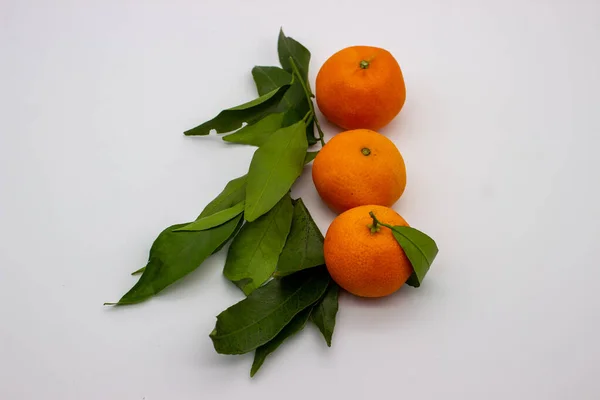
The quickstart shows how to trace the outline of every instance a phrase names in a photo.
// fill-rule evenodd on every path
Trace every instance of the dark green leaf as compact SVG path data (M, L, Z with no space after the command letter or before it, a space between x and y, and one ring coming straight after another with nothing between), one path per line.
M308 83L308 72L311 54L304 46L292 38L290 37L286 37L282 29L280 32L278 42L278 53L280 62L283 68L290 73L294 73L289 58L291 57L294 61L300 72L304 81Z
M282 127L284 113L275 113L269 115L252 125L248 125L232 134L223 137L223 140L227 142L260 146L277 130Z
M269 342L299 313L316 302L325 293L331 278L324 267L300 272L282 279L274 279L252 292L248 297L227 309L217 316L216 327L210 335L216 351L222 354L241 354L249 352Z
M242 289L246 296L269 279L277 266L277 262L289 232L293 213L293 206L290 196L286 195L267 213L253 222L246 223L231 244L224 269L224 275Z
M252 124L260 120L270 113L276 112L278 105L288 89L290 85L286 84L256 99L233 108L227 109L218 114L215 118L185 132L185 135L208 135L213 128L218 133L224 133L233 131L241 127L244 122Z
M294 211L291 229L277 265L276 276L285 276L301 270L311 268L325 264L323 252L323 236L308 211L301 198L295 200Z
M314 121L311 120L306 126L306 133L308 144L311 146L317 143L318 141L314 133Z
M267 357L269 355L275 351L285 340L303 329L311 314L313 307L309 307L296 315L289 324L285 326L283 330L273 339L264 345L256 349L255 355L250 374L252 378L262 365Z
M438 252L438 248L434 240L424 233L414 228L406 226L394 226L392 230L393 235L400 245L411 263L414 271L407 282L410 286L419 287L422 282Z
M304 163L305 165L311 162L315 159L319 152L320 151L315 151L311 152L307 152L305 156L305 160Z
M293 111L293 113L288 113L283 122L284 126L288 126L302 119L310 109L305 93L300 82L297 79L290 87L281 101L279 109L282 111Z
M231 207L226 209L225 209L209 216L200 218L193 222L180 228L175 230L175 232L184 232L199 231L206 230L221 225L226 222L231 220L243 212L245 205L244 200Z
M332 281L325 294L315 306L311 315L311 319L321 332L328 346L331 347L331 342L336 320L336 316L338 309L338 302L339 288L337 284Z
M139 303L151 297L176 281L194 270L221 245L228 240L241 219L241 215L220 226L208 230L196 232L177 232L173 231L187 224L178 224L165 229L157 238L153 244L150 253L149 260L138 282L115 304L122 305Z
M274 90L286 84L290 84L292 81L292 74L278 67L268 66L255 66L252 70L252 74L256 85L259 96L261 96Z
M289 191L292 185L302 172L305 155L308 146L304 131L306 125L301 121L291 126L279 129L256 151L251 162L248 174L246 192L245 219L251 222L267 212Z
M290 87L281 101L278 107L278 111L285 112L285 116L282 123L283 127L292 125L302 119L308 113L310 109L306 95L299 80L295 80ZM292 75L281 68L277 67L270 67L258 66L253 68L252 72L257 88L259 94L261 95L291 81ZM314 145L317 141L314 135L314 129L312 121L306 127L308 145Z

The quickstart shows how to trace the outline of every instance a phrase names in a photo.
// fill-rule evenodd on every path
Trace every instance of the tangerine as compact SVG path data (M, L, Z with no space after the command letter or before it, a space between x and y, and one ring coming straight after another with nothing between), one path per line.
M324 255L327 268L334 281L342 288L355 295L363 297L381 297L386 296L396 291L405 283L412 273L413 269L409 260L389 229L381 226L378 231L372 232L373 220L368 213L372 210L379 221L395 226L408 226L407 222L393 210L386 207L374 205L367 205L354 208L343 213L335 218L327 231L324 243Z
M400 197L403 193L406 185L406 172L404 160L398 149L390 139L376 132L365 129L359 129L341 133L335 136L320 150L313 163L312 172L313 181L318 192L323 201L333 210L339 213L358 206L372 204L387 206L392 206Z
M319 71L316 80L316 100L321 111L329 121L345 129L352 129L365 128L377 130L388 124L400 111L405 103L406 91L403 75L400 66L390 52L381 48L365 46L354 46L340 50L329 58L323 65Z

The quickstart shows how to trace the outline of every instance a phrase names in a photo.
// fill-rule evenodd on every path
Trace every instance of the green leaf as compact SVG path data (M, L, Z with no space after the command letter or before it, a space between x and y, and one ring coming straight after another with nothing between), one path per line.
M308 152L306 153L304 163L305 165L311 162L315 159L319 152L320 151L314 151L312 152Z
M284 113L276 113L269 115L252 125L248 125L237 131L229 135L223 137L223 140L227 142L260 146L277 130L282 127Z
M267 281L272 275L276 267L279 256L284 246L292 222L293 206L290 196L286 195L266 214L254 221L245 224L230 246L224 270L224 275L238 286L247 295Z
M194 128L183 133L186 135L208 135L213 128L218 133L224 133L233 131L241 127L244 122L252 124L262 119L267 115L276 111L279 103L288 89L290 85L286 84L256 99L238 106L222 111L214 118Z
M279 109L285 111L287 111L283 121L282 126L288 126L304 118L305 115L311 110L303 88L300 82L297 79L292 85L282 100ZM307 124L305 129L308 143L311 145L315 144L317 140L314 134L314 128L312 120L309 124Z
M259 96L261 96L272 91L277 88L292 82L292 74L279 67L267 66L255 66L252 70L252 75L256 85Z
M245 205L244 200L231 207L215 213L209 216L200 218L193 222L181 228L175 230L175 232L183 232L200 231L209 229L220 225L231 220L243 212Z
M212 254L214 254L218 252L227 244L229 240L235 237L241 229L245 222L242 216L241 217L237 225L233 232L232 232L227 240L226 240L219 246L214 250Z
M219 195L204 208L198 219L203 218L216 213L227 208L230 208L239 203L245 201L245 195L247 174L230 181ZM235 237L241 228L244 222L244 218L241 218L235 230L231 233L230 238ZM213 254L221 250L226 244L229 241L227 240L213 251Z
M131 290L124 295L118 303L105 303L111 305L121 305L138 303L151 297L198 267L207 257L221 249L240 229L243 219L239 216L224 224L206 231L192 232L174 232L190 223L179 224L171 226L162 231L152 245L147 265L131 274L143 274ZM245 197L246 174L229 182L221 193L205 207L198 219L209 216L231 207L238 203L243 202Z
M308 72L311 55L308 49L291 37L286 37L282 29L280 31L278 42L278 53L280 62L283 68L289 73L293 73L292 67L289 58L292 58L297 66L304 81L308 83Z
M180 224L174 225L161 232L153 244L150 253L149 260L138 282L116 303L106 303L110 305L123 305L139 303L153 296L168 286L194 270L220 246L229 239L241 220L241 215L220 226L208 230L196 232L173 232L177 229L187 224Z
M392 231L393 235L400 245L411 263L414 271L407 281L410 286L419 287L428 271L438 252L438 248L434 240L424 233L414 228L406 226L393 226Z
M282 279L274 279L254 291L246 298L221 313L217 317L216 327L210 335L215 349L219 354L241 354L249 352L267 343L276 337L292 320L298 313L315 303L325 292L331 279L325 268L319 268L301 272Z
M301 121L291 126L279 129L256 151L251 162L248 174L246 192L245 219L250 222L255 220L268 211L289 191L292 185L302 172L305 155L308 146L304 130L306 125Z
M143 267L131 273L132 276L138 275L144 272L145 268L146 267Z
M308 102L301 83L297 80L293 82L278 106L278 110L286 113L282 123L283 127L291 125L303 119L310 109ZM261 95L291 81L293 76L283 69L278 67L272 67L258 66L253 68L252 73L259 94ZM314 128L312 120L306 127L308 145L314 145L317 141L314 134Z
M307 141L310 146L315 145L318 141L319 140L315 137L314 130L314 121L311 120L306 126L306 131Z
M214 214L218 212L232 207L245 200L247 175L242 176L228 182L223 191L213 200L206 206L198 218L203 218Z
M283 330L273 339L264 345L256 349L255 355L250 374L252 378L263 364L268 355L272 353L287 339L303 329L311 314L313 307L309 307L295 316L289 324L285 326Z
M291 229L277 265L276 276L285 276L301 270L315 267L325 264L323 249L323 236L303 202L301 198L295 201L294 208L294 212Z
M336 320L336 316L338 309L338 302L339 288L337 284L332 281L325 294L315 306L311 315L311 319L321 332L328 346L331 347L331 342Z

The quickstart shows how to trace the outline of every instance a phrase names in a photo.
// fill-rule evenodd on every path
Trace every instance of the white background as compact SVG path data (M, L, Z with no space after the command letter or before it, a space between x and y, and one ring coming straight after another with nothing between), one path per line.
M594 0L410 1L78 1L0 1L0 399L375 399L600 399L600 268L598 261L600 182L600 3ZM273 354L253 380L248 377L252 356L217 356L208 336L220 311L242 298L241 292L222 277L223 253L211 258L190 276L144 304L116 309L101 306L104 301L115 301L136 282L128 273L144 265L155 235L168 225L193 219L229 180L246 172L254 148L228 145L216 138L185 138L181 132L214 116L219 110L255 98L250 67L277 64L276 41L279 27L312 50L311 82L327 57L345 46L361 44L385 47L397 57L404 71L408 95L402 114L381 131L395 142L407 160L408 188L395 207L410 223L435 237L441 250L422 289L403 288L390 298L370 301L342 295L332 349L328 349L312 325ZM307 169L294 191L304 198L323 232L335 216L320 203ZM339 130L325 124L329 137Z

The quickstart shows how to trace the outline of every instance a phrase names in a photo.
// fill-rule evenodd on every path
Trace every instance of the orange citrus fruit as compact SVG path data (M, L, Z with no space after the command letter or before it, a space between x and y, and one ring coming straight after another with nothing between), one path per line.
M368 212L373 211L379 221L394 226L408 226L405 220L393 210L386 207L374 205L368 205L354 208L343 213L334 219L327 232L324 243L324 254L327 268L331 276L338 285L354 295L365 297L381 297L386 296L398 290L406 281L412 273L413 269L403 250L393 236L390 228L382 227L376 232L372 232L370 226L374 223Z
M352 129L365 128L377 130L388 124L400 111L404 104L406 96L406 90L403 76L400 66L391 53L384 49L366 46L353 46L341 50L330 57L323 65L318 73L316 80L316 99L321 112L333 123L345 129Z
M406 184L406 171L404 161L398 149L390 139L376 132L365 129L359 129L341 133L333 137L319 152L313 163L312 172L313 181L318 192L325 203L333 210L339 213L358 206L372 204L391 206L398 200L404 191Z

